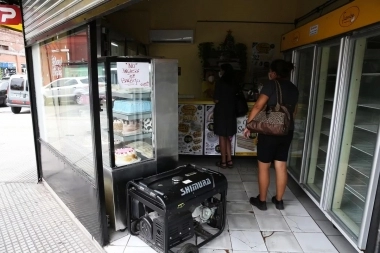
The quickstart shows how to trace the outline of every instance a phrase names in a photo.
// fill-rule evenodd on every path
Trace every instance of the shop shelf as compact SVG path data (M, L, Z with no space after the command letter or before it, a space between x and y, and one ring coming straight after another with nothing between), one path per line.
M113 117L120 119L129 120L146 119L152 118L152 113L150 112L145 112L133 114L125 114L121 113L113 112Z
M114 139L115 139L119 140L123 142L127 142L144 139L151 139L152 137L152 133L141 133L133 135L124 136L124 135L118 133L114 133Z
M360 103L359 102L358 107L361 107L373 109L380 110L380 103Z
M333 118L332 117L332 114L324 114L323 117L329 119Z
M377 124L358 124L354 126L356 127L356 128L367 131L373 133L377 134L378 132L379 125Z
M368 186L366 185L354 185L346 184L345 187L345 189L355 196L360 200L363 202L365 202Z
M129 93L113 92L112 95L114 97L129 99L151 99L151 93Z
M325 164L317 164L317 166L316 167L322 171L324 172L325 170Z
M327 97L326 96L325 101L332 102L334 101L334 97Z
M321 150L326 153L327 153L328 145L326 144L327 145L322 145L318 148Z
M328 130L323 130L325 131L321 131L321 135L322 134L326 136L329 137L330 131Z
M374 155L375 148L373 143L366 141L357 141L351 145L352 147L353 148L366 154L372 156Z
M371 173L372 168L372 164L370 162L362 160L357 160L359 161L353 161L348 164L349 167L367 178L369 178Z
M362 73L362 76L380 76L380 73Z

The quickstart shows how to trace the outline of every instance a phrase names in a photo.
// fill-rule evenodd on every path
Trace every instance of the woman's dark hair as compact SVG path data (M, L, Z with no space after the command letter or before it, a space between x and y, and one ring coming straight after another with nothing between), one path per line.
M271 71L275 72L278 76L282 78L286 78L290 77L290 74L294 67L293 63L289 62L286 61L281 59L273 60L270 66Z
M220 67L224 72L223 76L221 78L223 81L230 85L234 85L235 77L234 71L233 67L229 64L225 63L227 64L222 64Z

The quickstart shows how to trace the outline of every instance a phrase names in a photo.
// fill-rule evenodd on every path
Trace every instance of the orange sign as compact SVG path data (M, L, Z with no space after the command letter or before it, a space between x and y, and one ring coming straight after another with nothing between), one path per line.
M356 0L318 18L294 30L289 32L282 36L281 45L281 51L283 51L310 44L340 35L380 22L380 16L378 12L380 9L380 0Z

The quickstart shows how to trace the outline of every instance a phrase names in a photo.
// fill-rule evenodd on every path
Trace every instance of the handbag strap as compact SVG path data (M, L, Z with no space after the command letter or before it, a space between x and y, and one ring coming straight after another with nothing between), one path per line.
M280 84L277 80L275 80L276 86L276 90L277 104L283 105L282 104L282 92ZM280 98L280 102L279 104L279 100Z

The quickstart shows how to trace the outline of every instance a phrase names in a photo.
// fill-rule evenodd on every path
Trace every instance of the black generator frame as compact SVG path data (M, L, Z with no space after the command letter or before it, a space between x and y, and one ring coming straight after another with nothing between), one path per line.
M177 206L176 208L168 209L163 201L158 202L159 198L155 199L143 191L139 190L138 180L134 181L128 181L126 190L127 198L127 227L131 235L137 236L149 245L153 249L159 252L153 244L144 238L140 235L133 232L131 228L132 220L132 208L131 199L137 200L144 205L155 211L160 215L164 217L164 227L165 231L164 236L164 253L175 253L169 249L169 225L168 227L169 216L179 213ZM195 245L198 249L211 241L220 235L224 230L226 222L226 209L227 203L226 199L227 193L227 187L217 187L213 189L213 190L197 196L186 202L184 202L185 206L190 206L194 205L199 204L206 199L213 197L218 194L222 195L220 200L224 209L221 214L222 222L221 227L217 233L209 237L199 244ZM179 210L183 211L183 207Z

